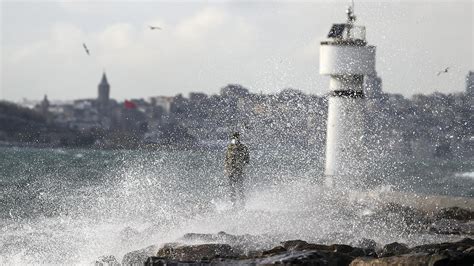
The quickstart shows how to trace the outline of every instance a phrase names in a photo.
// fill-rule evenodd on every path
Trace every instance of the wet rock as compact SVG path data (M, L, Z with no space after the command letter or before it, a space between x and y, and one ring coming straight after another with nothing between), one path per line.
M263 251L262 254L264 256L270 255L270 256L286 252L287 250L287 249L281 246L279 246L272 248L273 249Z
M172 265L172 263L171 263L164 258L151 256L152 257L148 257L144 263L145 266L159 266Z
M371 249L367 249L355 248L350 252L346 254L348 255L355 258L356 257L375 257L377 256L375 250Z
M281 242L281 246L277 246L270 249L264 249L252 250L245 254L231 245L219 243L186 245L175 243L166 244L152 256L141 260L140 264L153 265L226 265L230 264L237 265L281 264L292 265L298 264L311 265L422 265L471 265L474 260L474 240L467 238L457 242L423 245L410 248L407 245L395 242L384 246L378 253L380 257L377 258L373 248L377 244L371 239L361 239L359 247L340 244L326 245L314 244L301 240L293 240ZM217 234L189 234L185 236L187 241L201 241L205 239L209 241L226 241L238 243L241 236L235 236L221 232Z
M392 256L401 255L409 252L410 251L407 245L401 243L395 242L394 242L384 246L378 253L378 256L381 257L388 257Z
M462 240L457 242L448 242L444 243L430 244L422 245L411 248L409 252L412 253L420 253L420 252L432 254L441 252L447 250L462 252L472 247L474 247L474 240L470 238L466 238Z
M222 231L216 234L205 234L189 233L180 238L179 241L181 241L199 244L204 242L211 243L227 244L231 245L234 249L242 253L248 253L258 249L267 249L272 247L268 243L277 242L272 239L268 237L262 236L256 236L247 234L243 235L232 235Z
M457 207L451 207L449 208L444 208L439 211L435 216L436 219L451 219L461 221L469 221L474 220L474 211Z
M431 232L439 234L454 234L473 235L474 233L474 223L472 222L461 222L457 220L447 219L440 219L442 220L435 221L430 225L429 230Z
M298 265L348 265L353 259L353 258L345 254L333 252L321 251L292 251L294 252L289 252L261 259L254 260L253 262L248 264L266 265L273 264Z
M414 252L406 254L375 259L365 258L357 258L349 265L354 266L370 266L375 265L379 266L390 265L408 265L406 266L415 265L469 265L473 265L474 261L474 254L466 252L462 252L457 250L448 250L450 249L442 250L436 249L436 252ZM435 246L435 244L429 246Z
M409 228L414 229L423 229L426 225L430 223L429 215L425 212L415 208L394 203L389 203L383 207L378 213L381 219L384 219L384 217L388 217L387 214L390 213L394 214L400 218Z
M370 249L375 250L377 244L374 240L365 238L361 238L355 245L355 246L363 249Z
M348 253L352 252L355 249L352 246L340 244L334 244L330 246L331 250L335 252Z
M288 250L293 250L300 247L304 246L308 244L308 242L301 240L290 240L288 241L280 242L281 246Z
M97 259L94 263L95 266L120 266L120 264L113 255L110 255L106 256L102 256Z
M157 257L162 257L170 260L183 261L196 261L205 259L208 260L216 258L229 258L236 257L238 254L235 253L230 245L226 244L203 244L199 245L167 246L165 246L157 252Z
M342 244L324 245L308 243L306 241L298 240L292 240L290 241L281 242L282 246L286 249L290 251L328 251L333 252L344 253L352 257L365 256L374 256L376 252L372 249L355 248L351 246Z
M343 265L348 265L354 259L345 254L332 252L320 251L297 251L287 252L289 251L283 253L269 256L254 258L244 258L240 259L232 258L215 258L210 260L184 261L171 260L169 259L158 257L151 257L146 261L145 265L180 265L182 266L187 265L191 266L200 265L270 265L274 264L297 265L336 265L334 266Z
M159 248L158 246L153 245L146 248L130 252L124 255L123 259L122 260L122 265L142 265L146 261L148 257L155 255Z
M355 242L354 247L355 245L354 249L349 255L356 257L365 257L363 256L370 257L376 257L377 255L375 249L376 251L377 244L374 240L365 238L362 238Z
M373 258L358 258L354 260L350 263L350 266L378 266L401 265L407 266L438 265L447 265L443 263L445 263L448 258L445 256L435 254L434 255L420 253L416 254L406 254L404 255L387 257L375 259Z
M285 249L290 250L298 251L313 250L333 251L334 247L329 246L325 245L315 244L309 243L305 241L301 240L291 240L289 241L281 242L281 244Z
M474 240L468 238L457 242L451 243L444 243L423 245L414 247L406 251L404 244L395 243L389 244L383 248L394 253L404 252L406 254L396 254L393 256L388 256L389 252L382 254L382 258L375 259L365 258L356 258L351 264L351 266L387 265L472 265L474 261L474 255L471 251L465 252L474 246Z
M468 248L463 251L463 253L467 254L471 254L474 255L474 246L469 248Z

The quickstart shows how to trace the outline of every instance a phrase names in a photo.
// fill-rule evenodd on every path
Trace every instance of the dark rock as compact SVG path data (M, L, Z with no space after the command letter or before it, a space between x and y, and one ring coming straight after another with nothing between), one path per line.
M352 246L340 244L334 244L330 246L333 252L349 253L351 252L355 249Z
M363 256L375 257L376 255L375 251L373 249L369 249L353 248L353 250L346 255L348 255L355 258L356 257L365 257Z
M144 263L145 266L159 266L172 265L172 263L171 263L164 258L151 256L152 257L148 257Z
M182 244L178 243L166 243L158 250L157 255L160 257L171 257L173 252L175 248L179 247ZM154 253L153 255L155 255Z
M325 245L315 244L305 242L307 241L297 240L293 240L289 241L281 242L282 246L289 251L328 251L333 252L344 253L352 257L367 256L375 256L375 252L374 249L369 249L355 248L349 245L335 244L329 246Z
M451 207L447 208L444 208L439 211L435 216L436 219L450 219L462 221L470 221L474 219L474 212L470 210L457 207Z
M351 265L421 265L472 265L474 261L474 253L465 251L474 246L474 240L467 238L460 241L451 243L444 243L430 244L413 247L407 251L403 244L393 243L385 246L384 249L385 253L381 254L379 259L377 260L365 258L355 260ZM389 254L395 254L393 256Z
M281 246L288 250L292 250L306 245L308 244L308 242L301 240L290 240L288 241L280 242Z
M378 213L382 218L387 217L387 213L391 213L399 216L402 221L409 227L413 229L422 229L426 225L430 223L430 220L427 213L415 208L394 203L389 203L383 207Z
M414 254L407 254L398 256L394 256L375 259L373 258L357 258L350 263L350 266L378 266L401 265L405 266L440 265L445 265L447 257L442 255L434 255L419 253Z
M379 253L378 251L378 256L381 257L388 257L397 255L401 255L409 252L410 251L407 245L401 243L395 242L393 242L393 243L385 245Z
M465 238L457 242L453 242L460 245L467 245L474 246L474 239L470 238Z
M325 259L329 263L324 265L335 265L340 266L344 265L345 266L350 264L350 262L355 258L353 257L352 257L347 254L345 254L337 252L321 252L327 256Z
M254 260L253 262L247 264L267 265L274 264L297 265L348 265L353 259L353 258L345 254L333 252L321 251L293 251L261 259Z
M311 250L328 251L333 251L334 249L335 248L330 246L318 244L308 243L307 245L303 246L299 250ZM297 250L299 249L295 249Z
M466 223L461 222L457 220L447 219L441 219L436 221L435 221L430 225L429 230L431 232L439 234L453 234L460 235L458 234L473 235L474 233L474 223L470 222Z
M279 246L272 248L273 249L263 251L262 254L263 256L267 256L270 255L270 256L282 253L287 251L287 249L285 249L285 248L281 246Z
M130 252L124 255L123 259L122 260L122 265L142 265L146 261L148 257L155 255L156 253L159 249L157 246L153 245L146 248Z
M379 266L390 265L408 265L406 266L415 265L467 265L471 266L474 262L474 255L457 251L451 250L444 250L434 253L429 253L425 252L413 253L375 259L365 258L358 258L351 262L350 266L370 266L375 265Z
M204 259L210 260L218 257L221 258L232 258L237 256L230 245L226 244L202 244L200 245L192 245L174 246L166 245L157 252L157 256L172 260L181 261L196 261Z
M360 245L368 248L355 247L341 244L326 245L312 244L302 240L293 240L281 242L281 246L277 246L267 250L252 250L245 254L228 244L217 243L211 244L187 245L172 243L164 245L155 254L144 259L140 257L137 264L156 265L229 265L266 265L270 264L303 265L412 265L473 265L474 259L474 239L467 238L453 243L441 243L417 246L410 249L404 244L395 242L384 246L378 253L379 259L372 248L376 245L375 241L368 239L360 241ZM200 241L204 238L216 241L238 241L239 237L221 232L217 234L186 234L187 241Z
M356 257L364 257L362 256L371 257L375 257L377 256L375 251L377 246L377 244L374 240L365 238L362 238L355 243L355 247L353 252L349 253L349 255Z
M281 244L285 249L290 250L299 251L312 250L333 251L335 247L325 245L315 244L309 243L305 241L301 240L293 240L289 241L281 242Z
M186 234L178 240L190 243L188 242L199 244L204 242L211 243L228 244L232 246L234 250L238 251L242 253L248 253L258 249L267 249L273 247L268 243L275 243L275 241L271 238L263 236L256 236L247 234L243 235L231 235L222 231L216 234L204 234L190 233Z
M355 246L364 249L375 249L377 245L377 244L374 240L365 238L362 238L357 242Z
M463 253L467 254L471 254L474 255L474 246L469 248L468 248L464 250L463 249Z
M94 262L95 266L119 266L120 264L113 255L110 255L106 256L102 256L100 257Z
M410 251L412 253L418 253L420 252L432 254L435 253L439 253L443 251L444 250L463 251L469 248L474 246L474 240L469 238L466 238L462 240L457 242L452 242L432 244L422 245L411 248Z

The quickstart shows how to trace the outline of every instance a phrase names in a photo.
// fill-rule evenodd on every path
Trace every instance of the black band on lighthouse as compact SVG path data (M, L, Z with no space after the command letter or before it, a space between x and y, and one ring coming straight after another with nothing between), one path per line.
M330 93L330 96L338 97L357 98L365 98L363 91L349 90L335 90Z

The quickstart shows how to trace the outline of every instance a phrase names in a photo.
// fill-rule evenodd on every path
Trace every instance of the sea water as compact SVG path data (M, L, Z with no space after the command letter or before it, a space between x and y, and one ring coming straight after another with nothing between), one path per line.
M375 206L365 205L358 208L347 205L346 198L351 191L344 188L336 188L333 192L322 186L324 161L320 155L308 150L295 149L251 150L251 163L246 172L246 206L238 211L230 206L228 195L228 184L223 172L223 150L175 151L117 151L57 149L0 148L0 264L89 264L102 255L113 255L120 261L125 253L148 246L175 241L186 233L215 233L222 231L232 234L249 234L263 236L268 246L277 245L280 240L299 239L322 243L352 243L362 238L370 238L381 244L397 241L412 245L454 239L463 236L443 236L426 233L414 233L396 221L374 221L366 218ZM469 197L474 197L473 163L466 159L399 160L380 170L371 189L380 193L388 191Z

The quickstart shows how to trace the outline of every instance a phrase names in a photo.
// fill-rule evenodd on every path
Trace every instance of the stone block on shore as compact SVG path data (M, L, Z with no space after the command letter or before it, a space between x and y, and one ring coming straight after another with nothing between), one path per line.
M203 244L199 245L193 245L171 246L166 245L157 251L156 256L166 258L171 260L180 261L191 261L210 260L216 258L233 258L239 255L234 252L234 251L230 245L226 244Z
M155 245L152 245L142 249L130 252L124 255L123 259L122 260L122 264L123 266L138 265L143 265L148 258L149 257L155 255L159 247Z
M451 243L438 243L409 247L405 244L395 242L384 246L377 255L372 248L353 247L349 245L339 244L325 245L309 243L302 240L291 240L282 242L274 248L254 250L249 253L243 253L241 249L235 249L232 245L219 243L197 244L188 245L175 243L166 244L154 254L146 259L148 265L270 265L274 264L297 265L351 265L355 266L364 265L474 265L474 239L467 238L460 241ZM366 240L367 247L372 247L376 245L374 241ZM231 235L224 236L229 239ZM140 261L145 262L141 256ZM192 235L197 236L202 240L202 236Z
M430 255L425 253L416 253L414 254L407 254L396 256L387 257L381 258L357 258L350 263L350 266L388 266L392 265L415 266L447 265L443 262L447 262L448 257L442 255L434 254Z
M469 221L474 219L474 211L471 210L458 207L451 207L447 208L443 208L434 216L438 219L449 219L461 221Z
M377 253L378 257L387 257L405 254L409 252L409 249L407 245L402 243L394 242L386 245Z

